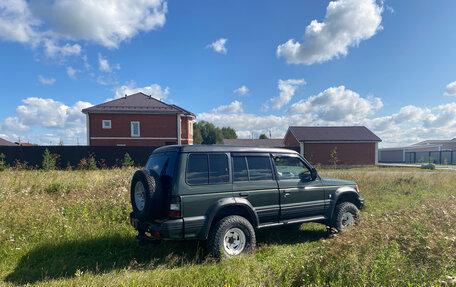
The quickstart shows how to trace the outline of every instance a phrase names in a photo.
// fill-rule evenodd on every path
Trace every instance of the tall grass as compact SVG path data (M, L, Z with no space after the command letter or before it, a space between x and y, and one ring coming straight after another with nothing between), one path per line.
M159 245L139 246L134 238L135 233L128 223L128 215L131 209L129 201L129 185L134 169L122 169L87 171L22 171L6 169L0 173L0 285L12 286L29 284L40 286L290 286L419 285L441 285L455 283L456 276L456 173L447 171L431 171L387 169L322 171L323 176L338 177L357 181L366 200L366 208L361 213L361 221L356 228L344 233L328 237L324 225L306 224L299 231L267 230L258 232L258 243L255 253L239 259L216 261L206 257L199 241L163 242Z

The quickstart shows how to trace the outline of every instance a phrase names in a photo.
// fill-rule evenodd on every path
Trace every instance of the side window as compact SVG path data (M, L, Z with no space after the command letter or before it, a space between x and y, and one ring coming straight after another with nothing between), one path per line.
M246 161L244 156L238 157L240 156L234 156L233 158L232 156L233 162L233 180L236 181L248 181L249 179L248 174Z
M269 157L265 156L247 156L247 161L249 173L250 181L267 180L272 180L272 172Z
M279 180L296 179L307 181L311 181L311 173L310 171L299 158L295 157L279 156L274 158L274 160Z
M187 170L186 174L187 182L192 185L208 184L208 162L206 154L190 154L188 159Z
M209 154L209 183L220 183L229 182L229 173L228 158L226 154Z
M192 185L213 184L229 182L229 171L228 158L226 154L190 154L188 160L186 176L187 182L188 184Z

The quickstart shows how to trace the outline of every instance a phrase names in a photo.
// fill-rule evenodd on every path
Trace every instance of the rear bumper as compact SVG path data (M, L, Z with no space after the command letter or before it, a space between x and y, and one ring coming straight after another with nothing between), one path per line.
M132 212L130 215L130 223L134 228L140 232L146 232L150 234L153 238L158 239L183 239L183 219L172 219L166 220L160 223L148 221L142 221L135 217Z
M360 210L364 208L365 203L365 199L360 197L359 198L359 203L360 201L359 208Z

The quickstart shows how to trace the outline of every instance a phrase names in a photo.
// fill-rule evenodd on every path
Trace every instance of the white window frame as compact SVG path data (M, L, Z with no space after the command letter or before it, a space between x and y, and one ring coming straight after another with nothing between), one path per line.
M138 121L131 121L131 137L140 137L140 122ZM138 134L136 134L138 135L134 134L134 127L133 129L134 124L138 124Z
M193 122L191 121L189 121L189 125L188 128L189 132L189 136L193 136Z
M112 127L112 125L111 120L102 120L102 128L105 129L111 129ZM105 123L109 123L109 127L107 127L106 128Z

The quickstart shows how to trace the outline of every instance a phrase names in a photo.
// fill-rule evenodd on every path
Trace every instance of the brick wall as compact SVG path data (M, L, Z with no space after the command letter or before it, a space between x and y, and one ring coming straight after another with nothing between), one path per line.
M304 148L305 158L313 164L330 165L330 152L337 146L338 165L375 165L375 143L305 143Z
M90 145L95 146L121 145L134 146L160 146L173 144L177 144L177 114L103 114L89 114L90 118ZM182 144L192 144L193 136L188 134L188 127L193 118L183 116L181 119L181 128ZM136 121L140 122L140 137L131 137L131 121ZM111 120L111 129L103 129L102 124L102 120ZM92 137L100 137L121 138L123 139L92 139ZM145 138L155 138L153 139L143 139ZM187 140L189 138L192 140Z
M289 130L288 130L286 134L284 139L284 143L285 147L298 147L300 146L299 143Z

